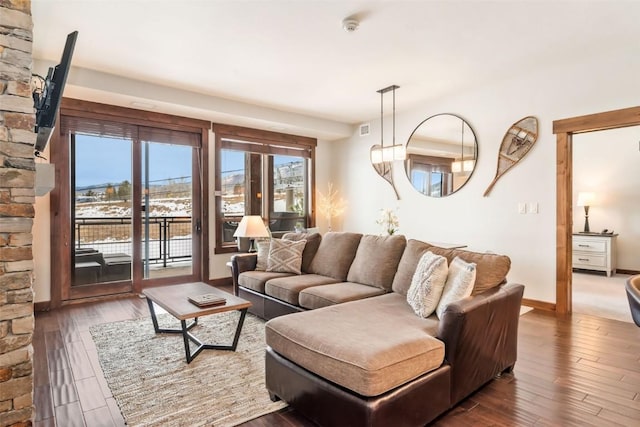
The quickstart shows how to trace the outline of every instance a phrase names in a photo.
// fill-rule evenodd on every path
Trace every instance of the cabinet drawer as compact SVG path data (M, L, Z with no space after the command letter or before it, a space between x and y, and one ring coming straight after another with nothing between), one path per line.
M606 256L602 255L594 255L586 253L584 254L578 254L574 253L572 257L573 266L598 267L606 267Z
M585 240L573 238L572 245L573 251L605 253L606 251L606 242L604 241Z

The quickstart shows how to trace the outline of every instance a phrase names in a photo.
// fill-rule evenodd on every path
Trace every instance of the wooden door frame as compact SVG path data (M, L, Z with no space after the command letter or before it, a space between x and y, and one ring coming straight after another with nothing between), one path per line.
M556 311L561 314L568 314L572 312L572 268L571 263L572 251L571 244L573 225L572 193L573 189L573 158L572 153L573 135L583 133L640 125L640 106L553 121L553 132L557 137L556 178L557 187L556 195Z
M117 121L134 125L145 126L200 134L201 140L199 172L201 205L199 215L201 219L200 249L192 256L198 258L200 269L191 273L199 272L202 281L208 281L209 273L209 262L208 197L208 140L211 122L203 120L181 117L162 113L152 112L67 98L63 98L57 120L58 128L52 135L50 143L51 149L51 163L56 165L55 187L50 194L51 242L51 287L50 308L56 308L71 300L63 292L63 283L69 283L71 279L69 269L65 267L71 263L69 246L71 242L70 232L67 226L62 226L70 216L70 187L61 183L68 183L70 178L68 150L62 146L70 143L62 133L60 119L62 115ZM154 280L154 285L162 285L170 282L171 278ZM134 282L133 293L139 293L143 289Z

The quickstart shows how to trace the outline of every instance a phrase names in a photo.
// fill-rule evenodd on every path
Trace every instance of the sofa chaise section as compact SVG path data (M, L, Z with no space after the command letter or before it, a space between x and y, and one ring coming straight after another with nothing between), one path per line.
M376 288L373 281L357 275L357 270L370 275L375 265L356 267L357 256L346 278L369 283L361 284L386 293L349 302L338 303L320 308L319 295L313 295L317 309L271 320L266 325L267 348L266 355L266 385L272 399L282 399L308 418L323 426L424 426L499 374L513 369L517 356L517 333L520 307L524 286L507 283L506 276L510 268L510 260L506 256L440 248L415 240L408 240L396 259L394 272ZM425 319L415 314L407 300L407 293L419 260L427 251L445 256L450 264L457 257L475 265L477 275L471 296L448 304L437 318L435 314ZM303 289L298 296L301 303L311 292L331 294L331 287L340 287L344 282ZM360 247L374 240L364 235Z

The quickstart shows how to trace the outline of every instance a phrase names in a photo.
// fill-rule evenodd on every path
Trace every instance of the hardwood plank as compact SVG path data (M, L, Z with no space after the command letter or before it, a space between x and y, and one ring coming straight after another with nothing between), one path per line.
M56 423L58 426L71 427L86 427L84 420L83 414L79 402L74 402L65 405L57 406L55 410L56 416Z
M38 409L36 413L35 420L39 421L54 417L54 408L53 399L51 393L51 387L47 384L40 386L34 387L34 405Z
M640 424L640 419L636 417L630 417L611 411L607 409L603 409L598 415L598 420L607 420L620 425L627 426L631 426Z
M114 427L116 426L107 407L103 405L103 407L98 408L84 413L85 421L87 426L94 427Z
M95 377L91 377L76 381L75 385L83 411L86 412L99 408L106 407L106 402L104 398L99 384Z
M106 400L109 411L112 419L115 425L119 427L123 427L126 425L124 419L115 399L111 398L107 398Z
M640 421L640 402L635 400L627 401L617 401L612 397L606 398L590 395L585 398L585 402L589 402L617 413Z
M93 368L90 362L82 341L67 343L67 349L69 356L69 361L74 377L76 381L94 376Z
M52 417L42 420L36 420L34 424L35 427L56 427L56 422L54 417Z
M34 334L33 347L34 351L33 355L34 387L49 385L49 367L47 355L46 344L43 334Z
M94 372L95 373L95 377L100 387L101 391L103 397L108 398L112 397L111 391L105 378L102 371L97 352L95 348L86 352L88 356Z
M51 391L54 404L56 407L78 401L77 391L74 383L72 377L70 370L62 370L60 371L55 371L52 377Z

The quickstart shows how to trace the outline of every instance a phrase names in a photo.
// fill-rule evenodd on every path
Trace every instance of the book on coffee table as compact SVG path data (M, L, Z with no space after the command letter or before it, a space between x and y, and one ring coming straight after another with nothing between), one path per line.
M216 294L211 293L207 294L204 294L193 296L188 297L188 300L199 307L204 307L216 305L221 305L226 303L226 299Z

